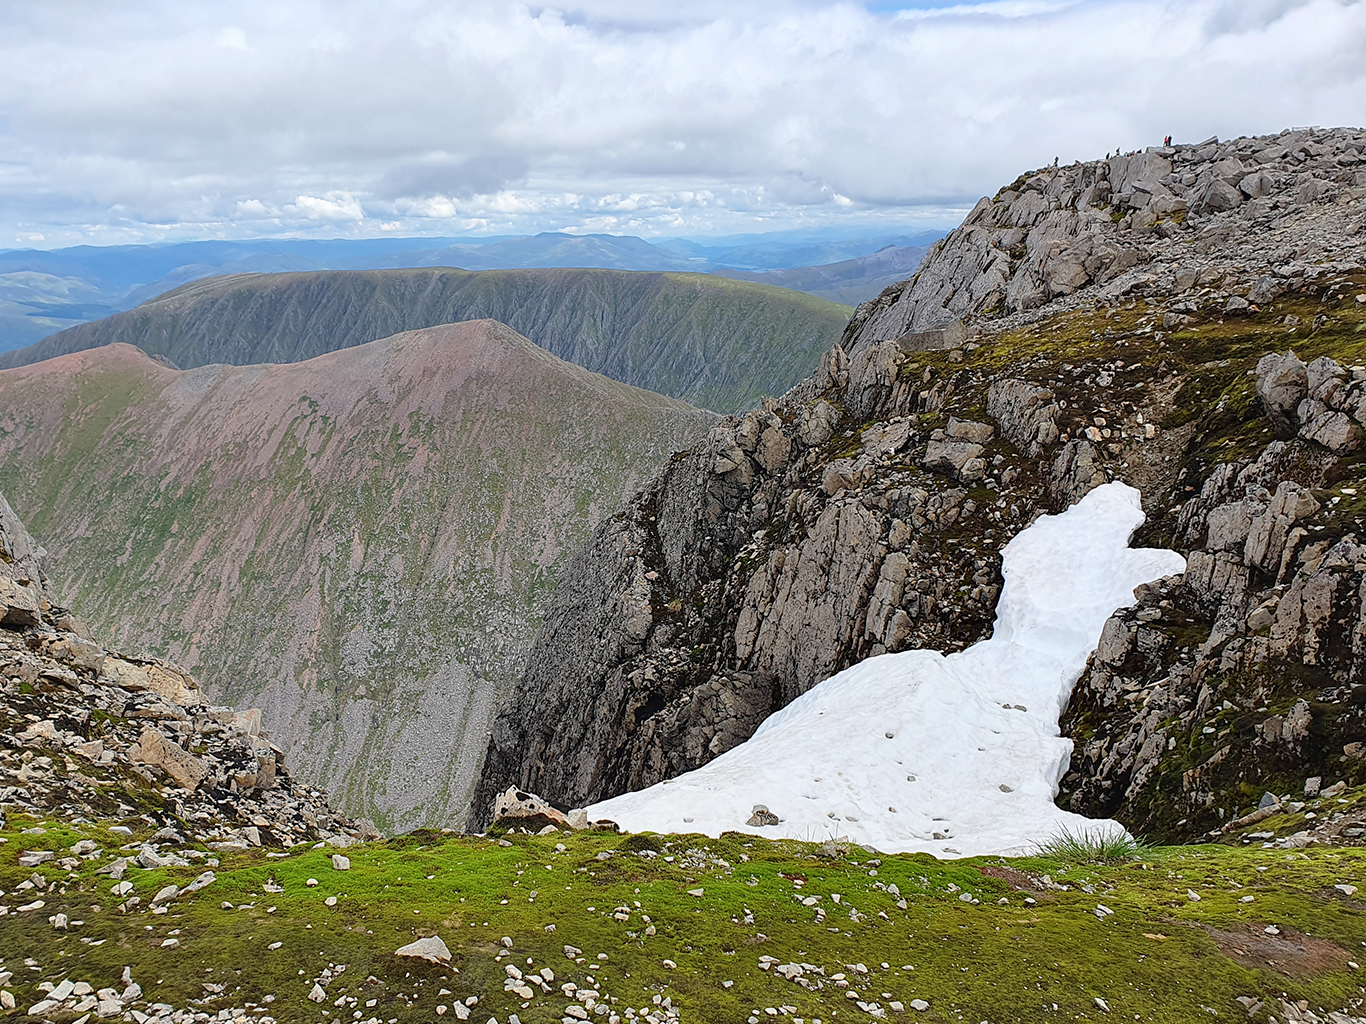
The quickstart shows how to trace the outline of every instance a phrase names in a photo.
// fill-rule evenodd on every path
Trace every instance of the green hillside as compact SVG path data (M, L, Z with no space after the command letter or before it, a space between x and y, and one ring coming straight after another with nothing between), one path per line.
M821 354L837 341L851 312L846 306L786 289L698 274L581 269L470 271L435 268L236 275L200 280L167 293L132 310L63 331L29 347L0 356L0 367L11 367L118 342L129 343L182 369L216 363L296 362L405 331L485 317L503 322L561 358L620 381L720 411L738 411L768 394L780 394L815 367Z

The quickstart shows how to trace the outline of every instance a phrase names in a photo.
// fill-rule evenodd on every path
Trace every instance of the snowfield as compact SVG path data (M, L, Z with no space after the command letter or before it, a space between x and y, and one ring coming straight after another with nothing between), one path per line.
M590 806L589 819L611 818L627 830L718 835L726 830L815 841L839 836L887 852L927 851L939 857L1026 853L1057 831L1122 830L1116 822L1087 819L1061 810L1053 802L1073 745L1059 735L1058 720L1110 613L1131 603L1138 584L1185 571L1184 558L1169 550L1128 548L1129 538L1144 519L1137 490L1118 482L1099 487L1061 515L1041 517L1003 549L1004 584L992 637L954 655L918 650L874 657L831 677L767 719L749 740L692 773ZM778 825L746 826L756 806L762 804L781 820Z

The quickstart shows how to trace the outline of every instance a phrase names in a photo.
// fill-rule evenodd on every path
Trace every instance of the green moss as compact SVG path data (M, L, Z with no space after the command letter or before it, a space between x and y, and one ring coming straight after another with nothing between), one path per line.
M26 956L43 966L10 982L22 1007L38 1000L37 981L67 976L104 987L130 962L149 999L206 1009L257 1003L283 1022L351 1018L351 1007L333 1008L334 999L351 995L365 1017L427 1022L456 997L479 996L479 1020L557 1021L567 1001L558 991L524 1001L504 991L505 965L554 971L556 981L597 986L618 999L616 1013L666 994L689 1021L736 1021L768 1006L795 1006L789 1015L835 1021L857 1012L830 976L843 972L865 1001L927 999L930 1019L1016 1021L1090 1016L1101 996L1116 1014L1166 1023L1204 1019L1203 1005L1241 1020L1237 996L1305 998L1317 1006L1340 1007L1360 991L1346 961L1366 938L1358 905L1331 888L1338 883L1366 885L1366 855L1357 850L1270 851L1201 847L1147 851L1142 862L1100 868L1047 857L940 862L927 855L886 856L728 834L719 838L592 833L510 837L510 843L426 832L348 850L350 871L333 870L328 849L300 849L274 860L261 851L226 855L213 884L155 917L144 909L159 887L192 879L202 866L129 872L140 903L123 914L89 861L73 877L51 862L37 872L52 883L43 910L0 918L0 937L11 968ZM100 827L47 822L44 835L19 835L32 821L18 818L0 838L0 887L8 891L35 872L15 866L20 848L64 849L87 835L111 851L124 839ZM1269 922L1328 944L1310 968L1288 971L1243 957L1218 934L1258 935ZM440 933L454 955L450 967L396 959L392 950L420 935ZM759 956L824 966L824 990L811 992L759 967ZM327 965L344 964L321 1008L305 999L315 979ZM59 909L84 924L58 933L45 920ZM800 901L812 895L826 912L824 921ZM583 964L565 958L566 943L583 950ZM512 953L498 963L504 935Z

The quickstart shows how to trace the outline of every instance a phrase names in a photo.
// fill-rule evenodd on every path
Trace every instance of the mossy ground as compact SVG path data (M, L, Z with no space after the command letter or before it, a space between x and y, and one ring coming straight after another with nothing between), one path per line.
M42 897L45 907L0 918L0 955L21 1013L40 998L39 981L66 978L113 986L127 964L149 999L184 1008L254 1007L283 1021L435 1021L436 1007L477 994L476 1020L559 1021L568 1000L557 991L525 1001L504 991L505 964L554 970L556 987L568 980L612 995L618 1014L667 994L685 1021L741 1022L757 1010L761 1019L871 1020L831 978L841 971L866 1002L927 1000L929 1010L904 1014L925 1021L1124 1019L1168 1022L1248 1018L1237 996L1306 998L1313 1006L1345 1007L1366 996L1353 957L1366 961L1366 903L1334 886L1366 886L1366 851L1351 848L1292 851L1203 846L1145 850L1143 861L1099 868L1046 858L937 861L926 855L878 855L857 848L829 857L819 846L746 837L624 836L603 832L497 839L424 832L348 849L350 871L333 870L330 848L224 854L215 882L156 916L145 909L161 886L190 881L203 866L127 871L141 904L124 913L97 867L130 838L100 828L12 817L0 848L0 899L11 907ZM70 873L52 862L37 869L49 890L15 892L36 870L16 866L22 849L67 849L80 838L93 838L107 853ZM824 966L824 990L809 991L759 967L760 956ZM395 957L397 947L435 932L454 953L450 968ZM341 963L321 1006L306 1000L315 977ZM58 911L84 923L62 933L47 922ZM813 895L828 915L822 923L802 900ZM583 950L579 962L565 958L566 943ZM1063 888L1032 888L1045 874ZM1252 1019L1264 1021L1276 1010L1270 1003Z

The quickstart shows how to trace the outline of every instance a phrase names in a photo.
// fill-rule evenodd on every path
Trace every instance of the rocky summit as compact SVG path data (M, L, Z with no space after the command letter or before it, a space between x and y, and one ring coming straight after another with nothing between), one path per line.
M846 346L937 328L953 317L998 322L1014 313L1075 307L1095 299L1132 295L1170 296L1177 304L1212 295L1261 305L1273 301L1307 269L1360 264L1362 217L1356 192L1366 186L1366 134L1359 129L1300 129L1273 135L1152 149L1028 173L976 205L964 222L928 255L918 273L859 307L846 332Z
M171 370L128 345L111 345L0 373L0 482L53 553L55 593L115 647L157 654L188 667L218 703L261 707L266 727L302 777L329 790L339 805L393 829L462 818L486 742L485 729L519 672L545 594L596 521L633 493L670 451L704 432L715 416L675 400L628 387L561 361L499 323L477 321L406 334L292 364Z
M1175 547L1190 563L1186 575L1154 584L1109 626L1064 724L1077 745L1063 805L1169 840L1198 838L1254 808L1264 791L1300 792L1308 776L1355 781L1353 687L1362 672L1360 480L1366 363L1366 132L1337 129L1174 147L1029 173L982 203L926 259L918 274L862 306L815 376L745 415L728 418L666 468L624 512L602 523L555 593L515 697L495 723L476 800L476 822L486 821L494 794L513 784L565 806L582 806L695 769L746 739L768 715L837 671L874 654L916 648L955 652L987 635L1000 588L1000 548L1041 512L1061 510L1109 479L1139 487L1149 520L1138 541Z

